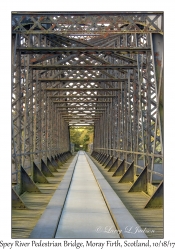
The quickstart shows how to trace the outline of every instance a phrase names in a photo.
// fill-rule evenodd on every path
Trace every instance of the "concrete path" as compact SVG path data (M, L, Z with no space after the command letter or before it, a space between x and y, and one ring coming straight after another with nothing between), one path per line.
M80 152L78 158L77 165L76 165L71 185L66 200L62 214L60 219L55 238L100 238L120 238L120 237L111 217L108 209L99 188L85 156L84 152Z

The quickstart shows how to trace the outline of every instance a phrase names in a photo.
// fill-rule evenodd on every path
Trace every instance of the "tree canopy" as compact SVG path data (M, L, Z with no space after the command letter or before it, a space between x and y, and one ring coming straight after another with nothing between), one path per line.
M94 129L95 128L86 126L87 127L80 128L82 127L76 128L78 127L72 128L74 127L70 128L70 137L71 143L73 143L75 147L75 151L82 150L88 151L88 144L89 144L93 143L93 137Z

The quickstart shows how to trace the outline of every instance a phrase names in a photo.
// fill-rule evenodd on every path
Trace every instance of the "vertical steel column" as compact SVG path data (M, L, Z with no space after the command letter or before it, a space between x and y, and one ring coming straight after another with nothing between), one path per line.
M151 170L154 170L155 163L159 163L161 167L159 167L159 171L163 174L163 159L159 158L155 158L154 155L155 153L163 155L163 36L159 34L150 34L150 38L152 55L152 62L153 66L155 90L157 106L155 108L155 116L154 135L153 144L152 148L153 152L152 162L151 166ZM153 176L151 172L150 181L151 183L153 179Z
M151 70L152 72L151 65L151 58L150 60L151 53L149 52L147 52L147 65L146 69L148 76L148 78L146 88L147 91L146 96L146 100L147 104L146 109L147 122L146 127L147 125L146 130L147 135L146 138L147 148L147 153L150 154L152 153L151 132ZM151 156L147 156L147 164L149 169L151 169L151 163L152 159ZM150 46L150 38L148 35L148 46Z
M128 95L128 107L127 116L128 114L127 119L127 137L128 147L128 151L131 151L132 152L133 144L132 143L132 126L131 111L131 89L130 84L131 86L130 80L131 82L130 76L131 72L129 70L128 75L128 83L127 81L128 87L128 91L127 89ZM132 162L134 158L132 153L130 154L129 153L129 157L128 161L131 162Z
M16 34L16 35L12 37L12 101L12 136L13 140L12 149L13 160L12 162L14 165L15 170L17 174L16 173L16 177L11 178L16 182L16 191L20 193L21 189L20 182L20 178L21 176L20 171L22 162L21 159L21 134L22 130L21 125L22 114L21 93L22 92L21 87L21 55L20 51L16 51L17 46L19 46L20 42L20 38L19 34Z
M142 76L143 70L143 55L136 55L137 63L137 68L138 86L138 130L137 147L137 151L144 153L146 152L145 135L145 122L143 118L143 111L145 115L145 104L142 103L142 94L144 97L145 89L145 84L143 81L143 74ZM137 47L140 46L145 46L143 42L140 40L144 40L143 38L144 36L136 34L135 37L135 44ZM137 163L138 165L138 160L142 160L140 161L143 162L143 166L146 166L146 156L141 154L142 155L137 155ZM145 66L146 64L147 63L145 59Z
M160 120L160 130L162 145L163 143L163 133L164 129L163 124L164 124L163 105L163 100L164 94L163 96L164 91L163 78L163 36L160 34L150 34L151 44L152 49L153 65L154 72L157 90L157 94L158 100L157 99L158 105L158 110L159 108L158 116L158 120Z
M28 81L28 95L29 93L28 100L28 104L27 102L28 108L28 120L27 124L28 128L27 127L28 132L29 142L29 148L28 152L30 153L30 160L29 165L32 166L33 166L34 156L33 152L34 152L33 144L34 134L35 133L33 125L34 118L33 101L34 96L33 85L33 70L31 70L29 66L31 57L29 54L27 57L27 68L26 77L26 81ZM31 35L29 35L28 41L28 45L29 47L33 45L33 36ZM32 178L33 176L33 169L31 166L30 171Z

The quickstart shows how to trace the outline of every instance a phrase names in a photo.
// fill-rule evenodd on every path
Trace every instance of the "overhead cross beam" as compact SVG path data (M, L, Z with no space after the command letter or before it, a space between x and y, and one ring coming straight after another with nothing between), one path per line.
M65 115L61 117L65 118L63 119L94 119L102 117L98 115L90 116L84 116L80 115L74 116L71 117L67 115L68 116Z
M63 119L67 120L71 120L76 119L83 120L87 119L91 120L96 119L100 119L100 118L99 114L98 116L82 116L84 117L80 116L74 116L76 117L72 116L73 117L66 116L62 116Z
M78 47L19 47L16 49L22 53L20 54L61 54L65 53L74 54L80 54L82 53L87 55L90 54L102 54L104 53L108 55L117 53L126 54L131 54L129 53L136 54L144 54L151 51L151 48L149 47L128 47L126 48L120 47Z
M87 101L81 100L83 101L71 101L67 100L69 101L53 101L53 103L109 103L112 101L97 101L95 100Z
M88 65L83 64L79 65L29 65L30 68L36 70L101 70L114 69L112 70L119 69L130 69L137 68L137 65L132 64L120 65Z
M60 95L56 95L54 96L48 96L51 98L109 98L116 97L116 95L101 95L103 96L97 95L92 96L88 95L84 95L80 96L76 95L62 95L58 96Z
M52 81L55 82L55 81L62 82L86 82L84 83L89 82L123 82L128 81L128 78L97 78L93 77L95 78L75 78L77 79L71 78L38 78L38 81L44 82L48 82ZM130 80L132 80L131 78Z
M82 111L80 112L84 112L85 115L87 110L88 113L86 114L91 114L89 112L91 111L93 113L98 113L98 111L106 111L106 109L89 109L85 108L87 109L84 109L80 108L82 109L77 108L75 109L68 109L70 110L63 109L59 109L59 112L63 112L62 111L66 112L66 110L68 114L71 110L71 112L77 111L76 112Z
M76 109L84 111L87 109L88 111L88 109L93 111L101 109L103 110L105 109L106 111L107 104L103 105L94 104L90 106L88 105L90 104L82 104L86 106L82 106L81 104L81 106L78 104L74 105L66 106L63 105L63 106L58 105L60 106L55 106L59 109L63 109L65 111L69 111L68 109L76 110L74 109Z
M77 115L78 117L78 115L82 115L83 113L83 116L93 116L97 114L103 114L103 112L99 112L89 113L84 113L80 112L74 113L69 113L61 112L59 113L63 116L69 116L69 117Z
M71 36L86 36L91 37L109 34L135 33L163 33L163 24L160 28L157 22L159 18L162 23L163 21L163 12L127 12L124 14L120 12L90 12L70 12L59 12L61 13L47 12L42 13L40 12L12 12L12 22L13 20L12 31L13 33L30 34L65 34ZM19 19L20 15L23 18Z
M76 92L81 91L79 92L84 91L119 91L122 89L118 88L47 88L44 90L49 91L69 91L67 92L72 91Z
M93 112L95 111L104 110L102 111L106 110L107 106L103 106L99 108L101 109L98 109L99 106L97 104L94 106L90 106L86 107L88 106L82 106L80 109L79 106L74 106L74 108L64 109L62 108L65 106L56 106L56 107L58 110L58 112L63 111L68 111L66 112L72 111L70 112L77 111L89 111ZM97 109L93 109L93 107L95 108Z
M89 108L90 109L91 108L93 110L98 110L98 108L106 108L107 106L107 104L101 105L100 105L96 103L97 104L88 105L90 104L83 104L87 106L85 106L77 104L79 105L75 105L65 106L66 105L56 106L56 108L60 109L65 108L63 109L67 108L65 109L77 108L81 108L79 109L84 108L84 109L87 108L85 109Z

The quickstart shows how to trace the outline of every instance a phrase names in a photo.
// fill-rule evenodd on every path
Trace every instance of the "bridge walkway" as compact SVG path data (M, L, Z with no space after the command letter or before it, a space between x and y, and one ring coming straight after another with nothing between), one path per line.
M122 183L118 181L121 179L121 176L113 176L114 171L112 171L108 172L109 168L106 168L101 164L93 158L92 158L94 162L107 181L108 181L113 189L120 198L125 205L126 207L138 223L143 230L144 230L148 237L149 238L163 238L163 230L164 224L163 220L164 216L163 212L163 208L144 208L150 197L149 195L142 191L143 192L128 192L133 184L134 183ZM134 232L134 228L130 231Z
M71 157L63 166L58 168L56 172L53 172L53 177L47 177L49 183L42 184L36 183L41 193L29 192L25 192L21 197L28 209L12 209L12 238L49 238L112 238L162 238L163 228L162 209L144 209L143 205L146 201L148 197L143 192L135 193L128 193L127 191L130 186L128 183L122 184L118 184L118 177L111 179L111 174L105 170L92 158L82 151Z
M57 168L57 172L53 172L53 176L51 177L46 177L49 183L35 183L40 190L41 191L40 193L30 192L24 192L20 197L23 201L26 206L26 209L12 209L12 238L28 238L31 232L34 227L47 206L50 200L63 178L73 158L73 155L66 163L58 169Z
M87 161L85 154L82 151L79 155L78 159L69 191L58 227L55 238L106 238L107 234L104 229L108 227L111 228L116 232L109 234L109 238L120 238L118 233L102 195L95 179Z

